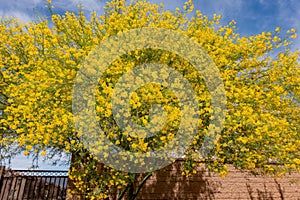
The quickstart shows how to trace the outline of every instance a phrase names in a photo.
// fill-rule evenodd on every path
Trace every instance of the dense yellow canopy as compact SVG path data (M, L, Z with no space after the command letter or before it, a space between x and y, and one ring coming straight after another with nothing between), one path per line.
M198 152L201 147L212 113L210 94L201 76L188 61L173 53L157 49L138 49L118 58L106 70L99 82L96 97L96 108L97 116L103 130L113 143L130 151L143 152L160 148L173 139L180 123L180 106L176 97L172 91L162 85L150 83L140 88L131 96L130 103L132 119L144 127L150 123L149 114L150 105L161 104L168 114L164 128L155 136L150 139L145 138L141 139L129 136L119 128L113 119L111 100L113 89L122 74L138 65L149 62L154 62L170 65L188 80L196 93L199 106L199 129L186 155L185 175L192 172L197 161L210 161L208 165L213 171L226 174L226 164L230 163L240 168L253 170L257 168L270 173L285 173L291 170L300 170L300 81L299 52L292 52L289 48L292 39L297 36L293 28L282 37L279 27L273 32L266 32L248 37L239 36L235 31L235 21L225 26L219 24L220 16L215 15L210 19L197 10L193 16L188 19L187 14L193 10L193 3L187 2L184 7L173 12L164 10L162 5L152 4L146 1L137 1L127 5L121 0L115 0L107 3L104 15L99 16L94 12L88 20L81 11L77 14L68 12L62 15L53 14L50 20L21 24L15 19L2 20L0 24L0 93L5 99L5 108L0 123L0 149L7 149L11 146L18 145L25 155L36 154L51 156L51 148L57 148L78 155L77 162L83 162L80 169L73 169L71 176L79 190L87 192L89 197L103 197L107 194L106 185L121 188L125 186L132 175L111 170L109 174L97 174L97 161L91 156L82 157L86 151L73 124L72 103L72 92L76 74L91 51L102 41L118 33L135 28L151 27L175 30L189 37L204 48L217 66L224 84L227 100L224 126L217 144L208 158L202 158ZM89 184L84 183L88 178Z

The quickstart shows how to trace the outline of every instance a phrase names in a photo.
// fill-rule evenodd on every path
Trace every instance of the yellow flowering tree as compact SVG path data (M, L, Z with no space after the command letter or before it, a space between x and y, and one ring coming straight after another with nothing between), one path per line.
M122 75L136 66L146 63L158 63L168 65L180 73L192 86L197 98L199 111L198 128L192 142L188 146L184 156L185 160L183 175L195 174L195 166L204 161L209 169L222 175L227 173L227 164L232 164L238 168L268 173L283 174L293 170L300 170L300 129L299 125L300 107L300 84L299 52L290 50L291 40L297 36L294 28L283 35L278 27L274 32L266 32L246 38L235 33L235 22L225 25L219 25L220 16L214 15L211 20L197 9L192 17L187 17L194 9L191 1L187 2L182 9L177 9L173 12L164 9L162 5L152 4L146 1L134 1L128 5L125 0L114 0L107 3L104 14L99 16L94 11L87 20L82 10L77 14L69 12L62 14L52 14L50 22L46 20L24 24L19 23L17 19L2 19L0 26L0 90L3 113L0 124L0 145L2 150L17 147L16 151L23 150L25 155L39 155L51 157L58 149L73 154L70 172L70 179L74 187L70 193L82 195L86 198L104 198L118 190L118 199L127 195L129 199L134 199L144 183L152 174L151 169L138 177L135 173L119 171L99 163L99 159L82 144L80 131L74 126L72 107L73 89L76 75L83 65L89 54L100 43L113 36L128 30L148 27L174 30L188 37L204 48L215 64L223 81L226 97L226 116L221 133L213 149L205 158L199 153L210 122L213 118L212 101L208 87L203 78L187 60L167 50L143 48L132 51L116 58L103 73L98 82L95 98L95 110L99 124L109 141L126 150L137 153L144 153L162 148L174 138L181 122L180 102L175 93L162 84L150 83L136 89L130 97L130 118L142 127L158 122L151 118L151 105L160 104L167 114L163 128L154 136L146 138L134 137L120 128L114 119L111 101L114 88ZM141 178L140 184L135 183Z

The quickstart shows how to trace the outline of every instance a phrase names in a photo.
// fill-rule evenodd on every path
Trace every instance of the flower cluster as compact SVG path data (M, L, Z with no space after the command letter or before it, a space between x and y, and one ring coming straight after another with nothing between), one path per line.
M112 143L129 151L141 153L162 148L175 137L181 122L180 102L174 93L164 85L149 83L135 91L130 98L130 113L132 120L141 126L147 126L155 118L151 119L151 106L159 103L166 112L166 121L161 130L154 137L138 138L119 128L113 117L111 100L114 88L121 75L138 65L151 62L166 64L181 73L189 82L195 91L199 107L199 129L185 156L186 162L183 174L195 173L196 163L205 162L210 169L224 176L228 170L226 164L230 163L239 168L255 170L261 168L263 172L280 174L295 170L300 171L299 149L300 143L300 105L300 81L299 52L293 52L289 49L292 39L297 37L296 31L291 28L283 38L279 27L273 32L264 32L255 36L242 37L235 33L235 21L225 26L220 24L220 16L215 15L210 19L197 10L192 18L187 17L193 8L192 1L187 2L182 9L177 9L173 12L164 9L162 5L158 5L142 0L126 4L126 0L114 0L107 3L104 15L98 16L95 11L88 20L82 12L77 13L53 14L51 20L24 24L20 24L17 19L5 19L0 22L0 105L4 110L0 122L0 143L1 153L16 145L27 155L38 154L51 157L51 148L58 148L73 155L70 177L74 185L73 194L85 193L86 198L105 198L111 188L124 189L133 179L133 174L116 171L108 167L100 167L99 161L88 153L80 140L80 136L73 124L72 101L72 91L76 74L90 51L94 49L98 43L121 32L135 28L152 27L163 28L175 30L191 38L198 43L207 51L219 70L226 90L227 104L224 126L218 141L208 158L201 157L199 151L211 120L213 120L210 94L202 77L188 61L173 53L158 49L142 49L131 51L116 59L105 71L98 84L95 109L100 126Z

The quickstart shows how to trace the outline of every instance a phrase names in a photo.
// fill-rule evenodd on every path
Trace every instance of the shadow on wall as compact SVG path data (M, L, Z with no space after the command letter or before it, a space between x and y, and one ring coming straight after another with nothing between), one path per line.
M159 171L152 176L144 186L136 199L146 199L162 199L166 200L173 199L196 199L211 200L215 199L215 194L219 192L222 183L217 181L212 181L207 179L208 173L204 168L199 169L196 174L190 177L186 177L181 175L183 162L177 162Z
M265 182L264 185L262 189L258 189L258 187L255 192L251 187L249 183L246 183L247 189L251 200L270 200L279 199L279 197L273 197L274 192L269 191L266 184ZM280 195L280 200L284 200L284 190L279 182L275 179L274 180L274 181L276 184L278 191L278 192Z
M186 199L195 200L226 200L234 199L261 200L300 200L300 174L295 173L287 175L282 178L276 178L272 176L253 175L248 171L240 171L231 166L229 174L224 178L220 178L217 174L211 173L204 167L198 167L196 174L187 178L181 175L183 162L182 161L178 161L173 164L155 173L145 184L137 197L138 200L167 200L174 199L178 200L180 199L188 200Z
M282 178L278 178L273 176L252 175L249 171L241 171L229 165L229 174L224 178L219 177L218 174L210 173L204 166L200 167L197 167L197 173L187 178L181 175L182 171L183 161L180 160L154 173L147 181L138 194L136 200L208 200L230 200L234 199L243 200L300 200L300 173L294 173L288 174ZM118 191L111 190L110 200L116 200ZM76 200L81 200L85 198L77 198L73 196L69 199ZM138 175L138 179L142 179L143 175Z

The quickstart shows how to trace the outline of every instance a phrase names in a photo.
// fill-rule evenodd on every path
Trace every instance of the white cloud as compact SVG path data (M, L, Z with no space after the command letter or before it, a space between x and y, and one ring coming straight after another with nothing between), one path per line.
M0 0L0 4L3 9L3 7L10 8L14 8L18 9L27 8L33 8L42 2L46 2L42 0L29 0L31 1L23 0L13 0L9 1L5 0Z
M25 0L16 0L12 1L0 0L0 15L6 17L16 17L20 19L21 21L25 22L32 21L34 18L33 12L35 7L42 3L44 1L42 0L33 0L29 1Z
M151 4L152 3L158 4L163 3L164 5L165 10L170 10L174 11L177 7L180 8L182 8L184 4L187 1L185 0L150 0Z
M52 160L44 160L44 157L40 156L38 160L38 166L39 168L37 169L48 170L67 170L69 169L69 165L64 165L64 163L66 163L70 162L71 156L70 154L62 153L59 158L56 155L55 160L60 159L61 162L58 162L57 165L53 165L51 161ZM8 160L2 160L2 163L0 163L5 165L5 166L15 170L29 169L31 168L33 164L37 164L37 163L33 163L33 158L32 156L28 157L24 157L23 152L11 159L10 164L9 166Z
M21 10L9 10L5 12L1 11L0 10L0 15L6 17L14 17L19 19L21 23L22 22L29 22L33 20L33 17L28 14L28 13L20 11Z
M270 6L268 5L275 3L273 1L265 0L259 0L259 4L263 6Z
M38 12L41 12L46 11L45 6L47 4L45 0L13 0L9 1L5 0L0 0L0 15L6 17L15 17L19 19L23 22L27 22L32 21L37 17L34 11L34 10L38 10ZM58 0L53 0L52 2L55 8L61 11L69 10L70 11L77 11L79 10L77 6L80 4L83 6L85 12L88 13L92 11L103 12L103 8L105 4L103 1L97 0L64 0L66 1Z
M74 11L78 11L78 7L77 7L80 3L83 7L84 11L88 12L95 11L99 12L103 12L103 8L105 4L103 1L97 0L64 0L66 1L58 0L54 0L56 1L52 1L54 6L57 8L64 10Z
M300 5L300 1L296 0L287 0L285 1L277 0L277 2L279 6L278 21L280 21L288 28L294 28L296 29L298 33L298 38L292 42L294 42L294 48L292 49L296 49L296 48L300 49Z
M76 0L72 1L74 6L75 5L81 4L85 10L90 11L102 11L105 4L106 3L101 2L98 0Z
M208 11L212 12L208 14L210 14L214 13L223 15L227 16L228 15L235 15L240 13L245 3L245 1L241 0L214 0L210 1L204 0L197 0L199 1L194 1L197 6L198 4L199 9L202 10Z
M216 9L220 11L220 12L224 14L225 13L235 12L235 14L240 14L241 11L243 7L244 3L244 1L240 0L225 0L221 1L218 2L216 1L213 1L218 3L215 3L215 5Z

